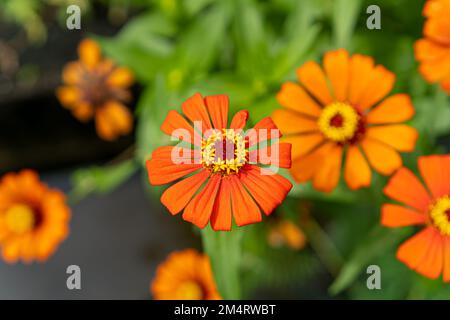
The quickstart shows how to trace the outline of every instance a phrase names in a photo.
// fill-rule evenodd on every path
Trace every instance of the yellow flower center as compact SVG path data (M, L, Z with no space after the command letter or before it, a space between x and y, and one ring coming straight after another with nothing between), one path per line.
M5 220L7 228L11 231L18 234L22 234L32 230L34 226L35 220L35 216L33 210L29 206L22 204L18 204L12 206L6 211Z
M244 137L239 133L232 129L223 129L222 132L217 130L210 135L207 139L202 141L202 157L201 162L205 168L209 169L214 173L226 174L227 175L231 173L238 173L240 168L246 164L247 162L248 151Z
M346 103L339 102L335 102L325 106L318 120L318 126L322 133L329 139L336 142L342 143L353 139L357 133L360 117L353 107Z
M450 236L450 196L445 196L438 199L431 207L430 212L430 216L434 225L439 229L442 234Z
M181 283L177 289L176 292L176 297L181 300L199 300L203 299L203 290L200 284L194 281L186 281L182 283Z

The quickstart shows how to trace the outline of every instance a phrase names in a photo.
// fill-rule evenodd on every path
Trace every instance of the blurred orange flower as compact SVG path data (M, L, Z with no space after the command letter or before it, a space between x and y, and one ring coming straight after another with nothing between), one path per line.
M416 58L420 63L419 71L426 80L431 83L440 83L443 89L450 95L450 4L450 0L428 0L425 5L423 10L423 14L426 18L423 30L424 38L415 42L415 54Z
M286 219L276 223L269 229L268 237L268 241L269 245L273 247L277 247L286 246L293 250L300 250L304 248L307 242L306 236L300 227L291 221Z
M402 168L394 174L385 188L384 193L391 198L402 203L402 205L392 204L385 204L382 208L381 224L388 227L400 227L414 225L425 225L424 229L402 244L397 251L397 258L412 269L427 277L435 279L442 273L445 282L450 282L450 155L441 156L436 155L419 157L418 162L419 171L425 183L425 188L421 182L408 168Z
M291 173L298 183L313 180L313 186L318 190L328 192L333 190L339 181L343 155L346 149L346 159L344 167L344 178L350 188L355 189L369 186L371 182L371 171L370 166L383 175L390 175L403 164L399 152L410 152L414 150L418 133L414 128L400 123L412 118L415 112L408 94L398 94L391 96L380 102L394 87L395 75L380 65L375 65L371 57L356 54L350 57L346 50L341 49L324 54L324 71L316 62L308 61L296 71L300 84L288 82L283 85L277 96L278 101L285 109L275 110L272 116L276 124L286 136L284 140L292 144L292 164Z
M69 109L80 121L85 122L95 117L96 127L98 135L105 140L113 140L122 135L125 135L131 132L133 124L133 119L131 114L127 107L121 103L130 100L130 94L127 88L131 86L134 81L132 73L126 68L116 66L112 61L102 58L100 48L94 40L86 39L79 44L78 51L80 60L75 62L71 62L66 65L62 74L63 81L65 85L57 89L57 95L62 105Z
M212 229L217 230L231 230L233 216L237 225L241 226L262 221L260 207L267 216L282 202L292 187L291 183L285 178L257 165L268 165L279 168L290 168L290 144L276 142L261 148L260 146L277 135L279 131L269 117L258 122L253 129L244 134L243 129L247 123L248 113L245 109L235 113L228 130L228 97L224 95L209 96L204 99L198 92L182 104L182 111L191 122L200 122L202 129L194 128L188 120L175 110L170 111L161 127L162 132L175 136L180 129L189 133L189 137L181 137L185 143L192 144L189 149L171 146L160 147L152 153L152 158L146 162L150 183L154 185L166 184L191 174L185 179L173 185L162 194L161 201L174 216L184 209L183 219L203 228L211 221ZM273 162L268 163L261 155L263 152L272 157ZM178 162L172 158L180 152L184 154Z
M218 300L222 298L217 291L209 259L206 255L201 254L191 248L183 251L171 253L165 262L158 266L155 277L151 285L151 292L155 300Z
M3 258L7 263L13 263L20 259L27 263L34 260L45 261L56 249L60 242L67 237L69 230L70 210L65 203L64 194L59 191L50 189L40 181L38 176L34 171L24 170L19 173L8 173L0 180L0 246Z

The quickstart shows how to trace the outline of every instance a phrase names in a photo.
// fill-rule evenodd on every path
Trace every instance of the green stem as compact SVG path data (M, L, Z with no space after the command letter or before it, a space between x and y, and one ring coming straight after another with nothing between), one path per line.
M240 276L241 244L243 232L235 227L233 231L227 232L217 232L212 230L210 226L208 226L202 230L202 239L204 248L206 253L210 258L214 275L218 289L224 299L241 299Z

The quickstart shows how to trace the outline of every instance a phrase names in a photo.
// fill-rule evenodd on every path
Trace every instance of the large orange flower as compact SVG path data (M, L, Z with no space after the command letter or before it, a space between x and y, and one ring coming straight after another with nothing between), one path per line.
M151 285L151 292L155 300L218 300L222 298L217 291L209 259L206 255L201 254L191 248L183 251L171 253L166 261L158 266L155 277Z
M415 42L415 54L416 58L420 63L419 71L428 82L433 83L440 83L443 89L450 93L450 4L450 0L428 0L425 5L423 10L423 14L426 18L423 30L424 38Z
M425 225L422 230L400 246L397 252L397 258L412 269L429 278L437 278L442 273L445 282L450 282L450 155L442 156L421 156L418 161L419 170L426 186L425 188L420 180L407 168L401 168L392 177L384 190L387 196L403 204L404 205L386 204L382 207L382 214L381 223L388 227L398 227L414 225Z
M27 169L17 174L11 173L5 175L0 182L0 248L5 261L13 263L20 259L27 263L35 260L44 261L55 251L60 242L66 238L69 230L68 225L70 218L70 209L66 206L63 193L49 188L39 180L38 174Z
M78 48L80 61L68 63L63 70L62 77L65 85L57 89L57 95L62 105L69 109L78 120L85 122L95 117L96 127L98 135L105 140L113 140L122 135L128 134L132 129L133 121L131 113L126 106L121 103L130 100L130 94L127 88L133 84L133 75L127 68L117 67L112 61L102 58L100 48L93 40L85 39L80 44Z
M371 182L371 171L370 166L383 175L390 175L403 164L398 151L407 152L413 151L418 135L416 129L400 123L411 118L415 111L407 94L398 94L391 96L380 102L394 87L395 75L380 65L375 65L371 57L356 54L350 57L346 50L340 49L324 54L324 70L315 62L309 61L296 71L300 84L288 82L283 85L277 96L278 102L286 108L274 111L272 118L286 136L284 141L292 143L292 175L298 182L313 181L313 186L319 190L329 192L335 188L339 181L343 155L346 150L344 177L351 190L369 186Z
M175 110L170 111L161 127L162 131L169 135L177 135L180 130L190 134L180 138L192 146L188 148L170 146L160 147L153 152L151 160L146 161L150 183L154 185L166 184L186 176L186 178L170 187L162 194L161 201L173 215L184 209L183 219L203 228L211 221L212 229L217 230L230 230L232 225L232 215L238 227L261 221L261 209L267 216L282 202L292 187L291 183L285 178L260 166L265 165L283 168L290 168L290 144L273 141L279 131L270 118L265 118L256 124L253 129L245 133L243 132L249 113L244 110L238 111L228 127L228 97L224 95L209 96L204 99L198 92L182 104L182 110L187 119ZM193 127L191 123L201 124L201 129ZM270 155L269 160L264 154Z

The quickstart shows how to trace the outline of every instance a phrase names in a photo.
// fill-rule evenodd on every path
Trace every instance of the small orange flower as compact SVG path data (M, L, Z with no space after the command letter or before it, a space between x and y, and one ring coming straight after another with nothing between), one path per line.
M221 297L217 291L209 259L206 255L201 254L191 248L183 251L171 253L166 261L158 266L155 277L151 285L151 292L155 300L220 300Z
M112 61L102 58L100 49L96 42L89 39L85 39L79 44L78 51L80 59L79 61L68 63L63 70L62 77L65 85L57 89L57 95L62 105L69 109L78 120L85 122L95 117L96 127L98 135L105 140L114 140L120 136L130 133L132 129L133 121L130 111L121 103L130 100L130 94L127 88L133 84L133 75L127 68L117 67Z
M287 136L284 141L292 143L292 176L299 182L313 181L313 186L318 190L328 192L333 190L338 183L345 150L344 178L350 188L355 189L369 186L371 182L371 167L383 175L390 175L403 164L399 152L410 152L414 150L418 135L416 129L400 123L411 118L415 111L407 94L398 94L391 96L380 102L392 89L395 81L395 75L380 65L375 65L371 57L356 54L350 57L346 50L341 49L324 54L324 70L315 62L309 61L297 70L297 75L301 85L290 82L284 84L277 96L278 101L285 109L275 110L272 116L278 127Z
M423 31L424 38L415 42L415 54L416 58L420 63L419 71L426 80L431 83L440 83L443 89L450 94L450 5L450 0L428 0L425 5L423 10L423 14L426 18Z
M304 248L307 242L306 236L299 226L292 222L286 219L276 223L269 229L268 237L268 241L269 245L273 247L277 247L286 246L293 250L300 250Z
M183 219L203 228L211 221L211 225L214 230L231 230L233 216L237 225L241 226L261 221L261 209L267 216L282 202L292 187L291 183L285 178L259 165L267 165L279 168L290 168L290 144L273 142L273 137L281 134L269 117L262 120L246 133L243 132L249 114L245 109L236 113L228 128L228 96L222 95L203 97L197 93L182 104L182 111L189 121L175 110L170 111L160 129L165 133L176 136L181 130L189 133L189 137L180 137L185 143L193 145L189 148L167 146L156 149L152 154L152 158L146 162L150 183L154 185L166 184L191 174L183 180L170 187L162 194L161 201L174 216L184 209ZM196 127L199 122L202 128ZM271 142L271 145L260 146ZM265 154L270 157L269 162Z
M382 208L381 224L388 227L400 227L414 225L425 225L423 229L400 246L397 252L397 258L412 269L425 276L434 279L443 273L444 282L450 282L450 155L440 156L436 155L419 157L418 164L420 173L425 183L425 188L421 182L408 168L400 168L392 177L383 192L388 196L404 205L390 204L385 204Z
M13 263L20 259L27 263L34 260L43 261L53 254L59 244L67 237L69 230L68 225L70 218L70 210L65 203L64 195L59 191L51 189L41 182L35 171L24 170L19 173L8 173L0 181L0 246L3 258L7 263Z

